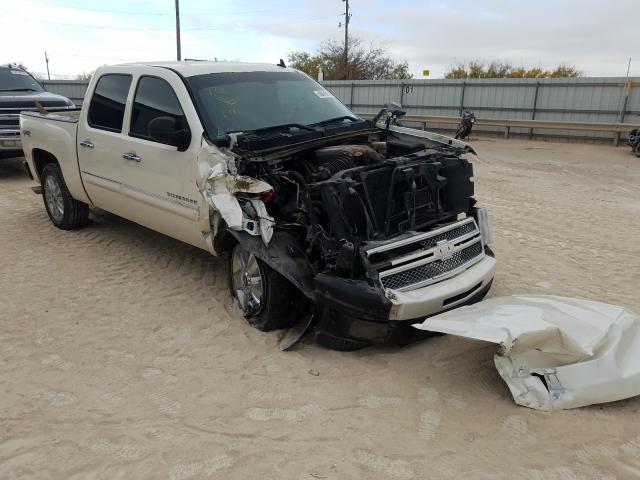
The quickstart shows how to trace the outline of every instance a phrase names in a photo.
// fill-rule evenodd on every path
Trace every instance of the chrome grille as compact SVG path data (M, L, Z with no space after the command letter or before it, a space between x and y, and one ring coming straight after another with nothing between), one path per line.
M366 252L373 268L377 270L381 284L385 288L403 291L419 288L451 277L470 267L484 257L484 249L480 231L474 219L468 218L463 220L437 229L431 232L421 233L391 243L368 248Z
M469 222L465 224L460 226L453 229L418 242L421 247L427 249L432 248L439 242L445 240L451 241L470 233L475 231L477 228L473 222Z
M453 254L450 259L432 262L381 278L382 283L385 288L396 289L400 290L423 282L428 279L434 279L455 270L472 261L483 253L482 245L479 241L470 246Z
M19 115L0 115L0 130L15 130L19 129Z

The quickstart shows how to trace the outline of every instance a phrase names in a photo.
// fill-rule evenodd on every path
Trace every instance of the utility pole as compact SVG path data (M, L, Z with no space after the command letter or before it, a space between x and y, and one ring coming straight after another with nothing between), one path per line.
M181 51L180 28L180 23L179 4L179 0L175 0L176 22L176 33L177 55L177 60L180 61L181 59Z
M50 80L49 63L49 59L46 51L43 53L45 54L45 58L47 71L48 80Z
M348 29L351 16L349 12L349 0L342 0L345 4L345 30L344 53L344 80L348 80L348 38L349 40L348 33Z

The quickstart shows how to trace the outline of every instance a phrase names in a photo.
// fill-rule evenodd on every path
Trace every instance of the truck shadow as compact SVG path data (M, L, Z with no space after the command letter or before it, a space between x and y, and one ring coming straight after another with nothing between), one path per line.
M23 180L28 179L28 176L23 165L24 157L15 157L13 158L0 158L0 177L4 180Z

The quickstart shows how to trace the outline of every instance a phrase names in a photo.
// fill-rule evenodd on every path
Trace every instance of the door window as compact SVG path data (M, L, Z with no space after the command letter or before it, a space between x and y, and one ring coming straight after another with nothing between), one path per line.
M172 87L165 80L150 76L140 77L135 95L131 117L130 136L136 137L167 144L173 144L170 137L166 135L166 128L175 132L188 131L188 124L178 99ZM163 135L157 134L158 130L164 130Z
M132 80L131 75L119 74L105 74L98 81L89 107L88 122L91 127L116 132L121 132L127 97Z

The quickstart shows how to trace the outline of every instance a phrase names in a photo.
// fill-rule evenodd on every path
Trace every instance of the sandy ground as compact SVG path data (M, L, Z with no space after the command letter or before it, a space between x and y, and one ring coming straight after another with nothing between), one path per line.
M226 285L227 262L116 217L102 215L89 227L73 233L53 228L18 161L2 161L0 173L0 478L119 479L144 478L180 480L195 478L248 479L558 479L635 478L640 476L640 398L564 412L543 413L516 406L492 365L493 346L447 336L403 348L371 348L354 353L329 352L306 341L287 354L277 350L278 334L261 334L235 317ZM640 230L640 163L626 148L533 141L481 139L472 142L481 154L475 162L478 199L492 210L499 268L492 294L541 293L583 297L615 303L639 312Z

